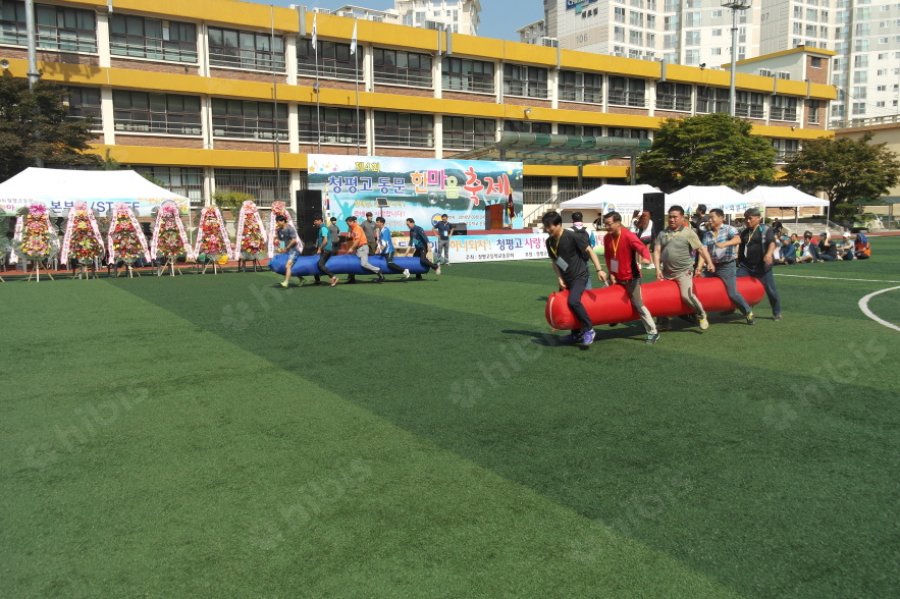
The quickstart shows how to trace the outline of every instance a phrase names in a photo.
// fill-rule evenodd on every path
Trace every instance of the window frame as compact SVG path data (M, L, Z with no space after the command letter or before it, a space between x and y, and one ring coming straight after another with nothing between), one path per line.
M210 108L213 139L226 138L270 142L274 141L287 142L289 138L288 121L288 105L284 103L275 104L268 102L220 98L212 98ZM263 126L268 122L272 124L267 127Z
M422 113L407 113L384 111L375 111L373 115L374 127L374 145L378 147L394 147L424 149L434 149L435 145L434 132L434 115Z
M222 68L232 68L260 72L285 74L286 70L285 42L283 37L277 35L272 38L269 33L264 33L220 27L208 27L207 32L208 59L211 67ZM252 40L252 47L244 46ZM213 41L216 36L221 41Z
M434 85L433 69L434 63L431 54L419 53L395 49L374 47L373 52L373 79L376 84L387 85L394 85L424 89L433 89ZM422 62L427 62L427 67L422 66ZM413 67L413 62L419 66ZM388 59L392 57L393 63Z
M121 13L112 13L109 20L110 53L112 57L129 58L138 58L192 64L198 64L197 29L194 23L166 20ZM157 26L156 36L148 35L148 25ZM171 40L173 30L177 31L184 39ZM141 33L130 33L129 28L140 25ZM125 29L121 32L117 32L119 22Z
M202 133L201 102L200 96L158 93L113 89L114 123L114 131L126 134L144 134L193 137L200 137ZM196 106L196 111L186 109L186 100L191 100ZM170 109L176 102L181 104L181 110ZM159 110L160 101L165 103L165 110ZM134 118L139 115L146 115L144 119ZM127 98L127 107L123 100Z

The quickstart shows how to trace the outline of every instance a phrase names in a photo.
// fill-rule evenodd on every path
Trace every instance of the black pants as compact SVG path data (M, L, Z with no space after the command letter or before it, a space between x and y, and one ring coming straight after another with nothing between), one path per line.
M387 266L390 270L398 273L402 273L405 269L401 267L394 263L394 252L389 252L382 255L385 259Z
M332 254L332 252L323 250L319 255L319 259L317 265L318 269L325 275L329 277L334 277L333 273L327 269L326 263Z
M419 258L420 263L423 267L433 269L431 270L435 270L439 267L427 259L427 250L423 248L416 248L414 252L414 256Z
M581 297L585 290L588 278L565 281L569 292L567 302L569 307L578 320L582 325L580 331L583 333L593 329L593 324L584 306L581 301Z

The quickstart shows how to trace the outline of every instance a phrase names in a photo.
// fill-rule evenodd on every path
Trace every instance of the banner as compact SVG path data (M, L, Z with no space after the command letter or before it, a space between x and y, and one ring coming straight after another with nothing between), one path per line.
M177 205L180 213L186 216L189 212L189 200L163 200L123 198L118 200L102 200L86 201L88 209L94 212L97 217L111 217L114 204L121 202L126 205L139 217L148 217L155 216L157 210L164 201L171 201ZM67 217L70 209L74 207L75 201L49 201L25 199L21 200L5 200L0 203L0 216L14 216L20 210L36 203L45 205L52 217Z
M344 218L353 215L363 219L366 212L383 217L392 230L406 229L405 218L412 218L427 231L445 213L452 224L466 224L468 230L485 230L485 206L504 205L504 227L523 229L523 163L419 158L309 155L308 164L308 189L321 190L324 211L337 219L345 231Z
M543 233L524 233L522 234L469 235L459 235L451 238L449 244L450 264L456 263L543 259L548 259L545 242L547 235ZM393 240L401 257L408 246L408 237ZM436 242L432 240L432 250L436 252Z

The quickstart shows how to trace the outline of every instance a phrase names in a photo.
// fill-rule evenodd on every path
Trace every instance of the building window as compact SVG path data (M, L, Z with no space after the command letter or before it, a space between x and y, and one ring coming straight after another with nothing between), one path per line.
M620 23L625 23L625 8L621 7L614 7L614 18L615 22Z
M37 33L37 47L41 49L69 52L97 53L96 23L94 11L37 4L35 8L35 17ZM0 44L27 46L27 37L25 13L25 3L21 1L4 1L0 6Z
M728 88L697 87L696 112L703 113L730 113L730 92Z
M316 106L300 105L298 109L299 117L299 141L305 142L341 145L355 145L359 142L364 142L365 136L365 128L357 126L357 111L353 109L322 107L317 111ZM363 114L359 115L364 118Z
M602 127L598 126L586 126L567 124L558 124L558 134L562 135L588 137L603 137Z
M496 124L494 120L452 116L443 116L443 145L445 149L453 149L466 150L489 145L494 143Z
M775 95L771 97L770 116L770 120L791 121L796 121L797 113L797 99L793 97L788 97Z
M649 131L645 129L623 128L617 128L609 127L607 133L608 137L631 139L649 139Z
M112 55L190 63L196 63L198 58L197 49L197 33L195 24L166 21L132 15L114 13L110 18L110 51Z
M70 119L87 121L92 130L102 130L101 101L101 94L99 88L76 87L67 87L68 115Z
M355 81L364 81L364 75L362 61L362 54L358 51L354 54L350 55L350 44L319 40L317 44L318 53L313 51L311 39L300 39L297 44L298 74L318 77Z
M408 86L429 88L433 86L432 67L432 59L430 55L388 49L374 48L374 80L378 83L403 85Z
M210 64L214 66L221 66L270 72L285 72L284 39L277 36L272 37L268 34L209 27L208 31Z
M113 95L115 131L127 132L155 133L196 136L201 134L200 97L169 94L160 94L141 92L114 90Z
M203 196L204 178L203 169L199 168L165 167L153 166L139 166L134 169L140 174L153 180L170 191L189 198L192 205L199 206L203 204Z
M799 150L799 140L787 139L776 139L778 138L772 140L773 147L776 149L776 156L775 161L778 163L784 163L794 158Z
M506 120L504 123L504 131L509 132L543 134L552 134L552 124L544 122L524 121Z
M262 102L219 99L213 98L212 103L213 137L226 137L250 139L271 140L276 138L280 140L288 140L288 114L287 105L283 104L274 105L269 102Z
M735 115L741 117L756 118L760 119L764 117L764 103L763 94L754 92L742 91L736 91Z
M543 99L548 98L548 70L545 68L513 64L504 64L504 95L513 96L519 96Z
M691 110L692 92L691 86L687 84L680 84L668 82L659 82L656 87L656 108L660 110L672 110L689 112Z
M236 192L248 194L253 198L258 206L267 207L277 200L290 202L290 173L285 171L241 169L214 169L215 187L217 192Z
M608 100L609 104L620 105L634 107L645 107L646 103L645 96L646 81L642 79L619 77L609 77L609 89Z
M444 60L442 66L442 89L470 92L491 93L495 92L494 79L494 64L489 62L456 58L451 57Z
M820 120L820 116L819 114L821 106L821 102L817 100L807 100L806 108L807 114L807 122L810 124L819 124Z
M432 115L375 111L374 115L375 133L375 145L380 146L424 148L434 148L434 124Z
M598 104L602 102L602 76L598 74L593 74L570 71L560 71L559 76L559 99L562 101L585 102Z
M811 57L810 65L812 69L813 68L819 69L822 68L822 58L818 57Z

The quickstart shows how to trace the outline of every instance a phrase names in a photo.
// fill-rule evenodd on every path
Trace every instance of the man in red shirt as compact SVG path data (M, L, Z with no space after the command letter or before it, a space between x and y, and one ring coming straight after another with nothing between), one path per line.
M653 317L647 308L643 305L640 286L641 272L636 261L639 254L644 265L651 263L651 257L647 248L635 234L623 227L621 215L616 212L611 212L603 216L604 226L607 232L604 238L605 259L612 283L622 285L631 300L632 305L639 315L647 333L646 342L650 344L656 343L660 336L657 330Z

